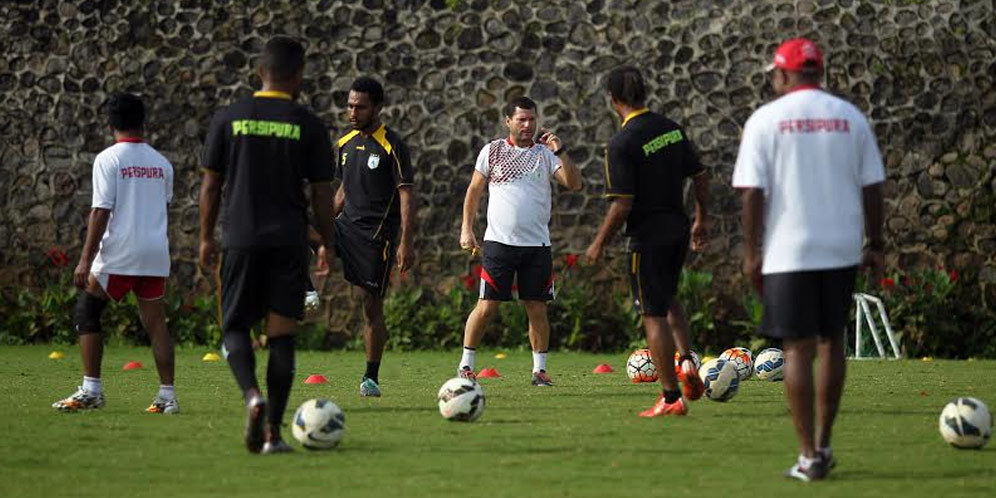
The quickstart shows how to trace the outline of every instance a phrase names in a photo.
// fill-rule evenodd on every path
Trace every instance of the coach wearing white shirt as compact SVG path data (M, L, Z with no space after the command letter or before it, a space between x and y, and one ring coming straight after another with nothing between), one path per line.
M743 269L762 296L764 307L762 334L782 340L786 358L785 387L801 451L798 462L785 473L787 477L807 481L824 478L835 464L830 444L831 431L843 389L845 373L844 334L857 268L862 263L878 272L883 265L882 210L881 186L885 173L875 138L866 118L853 105L820 89L824 56L812 41L794 38L780 45L768 70L778 98L757 110L745 124L732 184L742 192L745 257ZM813 359L818 352L821 360L818 384L814 394ZM814 397L816 402L816 423L814 429ZM862 251L864 235L868 240Z

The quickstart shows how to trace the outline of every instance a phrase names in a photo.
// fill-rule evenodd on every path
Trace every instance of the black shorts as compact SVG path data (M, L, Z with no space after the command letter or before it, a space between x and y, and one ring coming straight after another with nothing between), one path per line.
M255 249L227 249L223 252L221 266L222 330L248 330L254 326L271 311L287 318L302 319L309 262L302 247L298 245Z
M785 339L796 339L816 336L831 337L842 335L846 329L852 296L854 290L857 267L847 268L767 274L763 276L763 313L761 333L769 337Z
M383 298L389 285L390 272L395 260L395 246L393 237L385 237L381 239L372 239L366 233L340 218L336 218L334 224L336 231L336 253L343 263L344 276L347 281Z
M492 241L484 241L483 248L480 299L502 301L512 301L513 285L517 285L519 300L548 301L555 297L555 289L552 272L552 254L550 246L527 247L511 246Z
M688 240L685 238L675 244L645 245L631 245L629 264L630 285L634 306L638 313L648 316L667 316L672 301L677 292L679 277L687 254Z

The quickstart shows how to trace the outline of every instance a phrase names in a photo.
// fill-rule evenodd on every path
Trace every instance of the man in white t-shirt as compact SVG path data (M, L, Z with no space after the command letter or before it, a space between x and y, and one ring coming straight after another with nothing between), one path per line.
M529 321L529 335L533 353L532 386L552 386L552 382L546 371L546 356L549 345L549 327L546 302L554 298L555 291L552 273L552 258L549 225L551 209L551 179L574 191L581 189L581 178L577 166L572 162L562 141L551 132L543 130L535 140L537 128L537 106L530 98L520 97L507 104L505 110L505 124L509 131L508 137L491 141L480 150L465 199L460 243L462 248L475 254L481 248L474 233L474 225L480 199L486 189L489 193L487 227L484 238L479 302L468 318L465 329L463 355L458 366L458 376L474 379L475 349L481 340L487 320L498 311L500 302L512 300L513 283L517 282L518 298L523 302Z
M174 348L166 323L163 298L170 265L167 231L167 208L172 199L173 169L170 162L141 138L146 111L141 100L132 94L118 93L111 96L106 105L111 129L116 143L98 154L93 165L93 196L85 243L74 277L74 284L83 291L77 301L75 316L84 370L83 383L74 394L53 404L54 408L65 411L99 408L105 404L100 377L103 342L100 319L109 298L119 301L132 291L136 294L141 320L149 335L161 384L158 393L146 412L172 414L179 411L174 389Z
M885 176L879 149L867 119L853 105L820 89L824 56L811 40L793 38L780 45L768 70L778 98L757 110L746 122L733 177L733 186L742 191L745 256L743 271L763 297L762 334L782 340L786 358L785 387L801 451L797 463L786 472L787 477L807 481L824 478L835 463L830 445L831 432L843 389L845 370L844 336L857 267L862 263L876 273L883 267L882 208L881 186ZM814 397L813 359L820 354L818 386Z

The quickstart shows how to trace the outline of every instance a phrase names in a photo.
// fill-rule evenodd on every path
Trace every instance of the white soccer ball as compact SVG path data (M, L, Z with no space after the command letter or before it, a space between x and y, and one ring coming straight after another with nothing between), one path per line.
M732 363L736 370L740 380L748 380L753 374L753 357L752 353L749 349L741 347L735 347L725 350L718 358Z
M784 377L784 364L785 362L783 353L780 349L774 348L767 348L760 352L754 362L754 370L755 374L759 380L774 381L781 381Z
M448 420L455 421L471 422L480 417L485 408L485 394L480 384L473 380L458 377L446 381L439 390L437 397L439 409L442 416Z
M732 362L721 359L713 359L703 364L699 371L699 375L705 386L705 396L711 400L723 402L728 401L738 392L740 380L735 366Z
M979 449L986 445L993 432L993 417L985 404L976 398L968 397L960 397L948 403L943 410L939 419L939 429L944 440L959 449Z
M293 418L292 427L293 436L306 448L312 450L331 449L338 445L343 437L345 429L345 416L336 404L328 400L322 399L310 399L302 404L296 411Z
M626 366L627 375L633 383L656 382L658 379L658 372L651 355L649 349L638 349L631 354L627 361Z

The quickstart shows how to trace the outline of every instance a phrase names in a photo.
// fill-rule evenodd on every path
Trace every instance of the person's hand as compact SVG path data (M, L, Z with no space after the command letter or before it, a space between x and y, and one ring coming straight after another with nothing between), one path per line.
M318 249L316 253L317 257L317 266L315 274L317 276L325 276L329 274L330 268L330 260L328 252L323 244Z
M85 290L87 286L90 272L91 264L85 260L81 260L74 271L73 278L74 285L81 290Z
M704 250L708 244L708 234L709 228L707 219L699 219L697 217L691 228L691 234L692 250L698 252Z
M601 244L593 243L586 249L585 256L586 263L590 265L597 264L602 257L603 253L603 248Z
M545 128L540 129L541 134L538 140L539 143L547 147L550 151L555 152L559 151L563 146L561 139Z
M759 295L763 295L763 279L761 271L762 267L762 259L759 255L752 253L748 253L743 261L742 270L744 275L755 289Z
M216 243L213 239L205 239L200 241L199 250L199 261L202 268L209 271L214 271L216 267L217 248Z
M411 243L402 242L399 246L397 252L397 265L400 272L405 273L413 266L415 257L414 250Z
M869 273L869 283L871 288L877 289L883 277L884 271L884 255L881 249L866 248L863 253L862 260L862 267Z
M477 254L480 248L473 230L465 229L461 231L460 244L462 250L469 252L473 255Z

